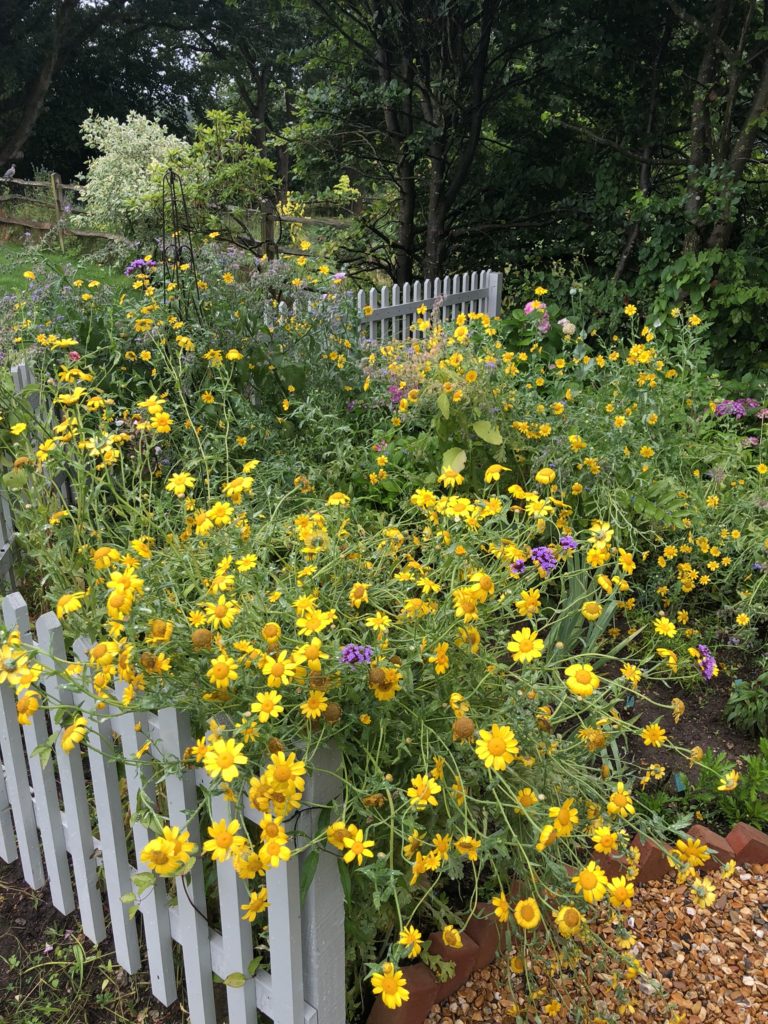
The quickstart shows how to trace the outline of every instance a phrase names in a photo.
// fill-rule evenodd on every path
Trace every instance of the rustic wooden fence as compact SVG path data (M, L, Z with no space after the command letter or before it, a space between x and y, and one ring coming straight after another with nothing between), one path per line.
M247 890L230 863L217 864L216 892L206 891L200 860L186 876L171 880L159 878L152 889L134 893L132 874L141 869L135 858L151 836L136 814L137 807L157 802L148 760L178 761L193 741L187 716L173 708L112 716L100 709L86 687L74 688L62 670L67 653L61 624L51 611L39 617L33 633L25 601L14 592L2 600L5 625L35 647L45 671L38 684L55 706L70 706L88 720L87 754L77 746L68 754L61 748L61 727L41 707L25 726L19 726L13 689L0 684L0 858L8 863L19 858L26 883L39 890L48 880L51 902L63 915L78 911L85 935L98 944L109 934L102 900L105 894L116 961L130 974L147 966L154 996L167 1006L177 999L175 950L180 951L190 1024L217 1024L213 975L225 980L228 1024L254 1024L260 1011L276 1024L343 1024L345 1017L344 901L335 856L323 850L302 905L299 891L303 853L267 872L269 969L254 969L253 927L242 919L241 905L247 903ZM210 784L201 768L164 773L161 784L170 824L188 829L192 842L201 845L201 790ZM337 760L332 749L324 749L314 758L301 817L302 831L311 832L321 806L337 796ZM232 819L232 804L214 794L211 811L214 818ZM81 639L73 645L74 656L88 673L88 641ZM240 816L258 823L261 815L245 801ZM125 896L133 892L139 913L132 916ZM150 750L138 759L137 749L149 740ZM48 760L35 753L53 743Z
M460 313L484 313L491 317L499 316L501 309L503 274L489 270L482 271L406 283L401 287L397 285L358 292L357 305L361 329L370 340L408 339L413 336L412 326L421 318L417 311L422 306L426 307L425 320L437 315L441 321L454 319ZM370 312L363 311L370 306Z
M74 184L64 184L59 174L53 173L47 181L14 178L0 182L0 223L13 227L21 227L40 232L55 231L61 250L65 251L65 238L69 235L81 238L90 238L108 240L120 240L121 236L112 233L73 227L69 220L69 214L82 187ZM28 207L39 211L44 220L30 215ZM67 200L68 194L72 199L72 203Z

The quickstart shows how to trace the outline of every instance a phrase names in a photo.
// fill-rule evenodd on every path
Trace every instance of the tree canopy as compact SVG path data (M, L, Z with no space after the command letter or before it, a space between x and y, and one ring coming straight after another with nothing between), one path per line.
M275 165L274 196L328 197L343 174L355 191L354 218L330 240L334 256L357 274L383 273L397 281L488 264L507 266L520 276L564 267L599 284L605 295L645 293L661 303L686 294L719 310L731 330L754 334L768 290L768 255L764 238L768 101L768 4L763 0L621 0L610 4L492 0L181 0L166 6L143 0L8 0L0 13L0 162L47 166L70 178L90 155L79 132L89 107L102 116L125 117L131 110L162 121L173 133L192 140L206 108L248 115L252 146Z

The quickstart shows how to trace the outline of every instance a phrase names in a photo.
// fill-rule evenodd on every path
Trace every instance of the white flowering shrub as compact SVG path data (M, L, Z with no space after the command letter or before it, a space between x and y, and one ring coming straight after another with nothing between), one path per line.
M128 114L124 122L112 117L100 117L89 110L89 115L80 128L85 143L100 154L89 161L82 198L87 211L79 219L90 228L133 235L142 234L155 223L159 215L156 180L157 170L175 154L182 155L190 148L187 143L170 133L166 127L133 111Z

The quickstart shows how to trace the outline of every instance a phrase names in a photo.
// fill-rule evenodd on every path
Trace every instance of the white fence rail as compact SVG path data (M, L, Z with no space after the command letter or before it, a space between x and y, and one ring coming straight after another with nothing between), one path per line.
M142 867L135 861L150 835L135 815L139 802L153 804L157 795L149 780L149 758L178 760L193 741L186 715L170 707L153 714L126 711L116 719L101 711L87 694L69 687L60 669L67 656L61 624L51 611L37 619L34 636L22 595L13 592L2 601L5 626L36 646L46 670L37 684L56 705L67 704L88 720L87 755L77 745L69 754L61 748L60 727L41 707L26 726L19 725L13 687L0 684L0 860L20 861L25 881L35 889L50 883L50 900L63 915L78 910L84 933L96 944L109 935L102 900L106 896L116 960L130 974L147 967L154 996L166 1006L177 1000L175 953L180 950L190 1024L217 1024L213 976L245 975L245 984L226 987L228 1024L254 1024L262 1013L276 1024L343 1024L345 1017L344 901L335 857L327 850L321 852L314 879L300 906L301 854L267 872L270 970L250 971L254 950L252 926L242 919L241 905L247 903L247 890L230 863L217 864L217 890L207 893L200 859L186 876L170 880L159 878L152 889L135 894L143 928L121 897L134 891L131 875ZM190 768L161 779L170 823L188 829L191 841L201 848L200 788L211 784L203 771ZM301 814L302 831L308 831L321 806L334 800L337 764L333 751L325 748L314 760L305 795L307 810ZM233 805L214 795L213 818L231 817ZM57 737L47 762L32 753L53 735ZM73 649L76 660L87 663L88 641L78 640ZM240 815L257 823L261 815L245 802ZM149 751L137 760L137 749L149 741ZM125 763L124 782L117 765Z
M499 316L501 309L503 275L497 272L483 271L423 280L392 287L358 292L357 306L361 330L371 339L384 341L394 339L406 340L412 336L412 327L420 317L416 310L422 306L426 307L425 319L430 319L436 312L440 320L451 320L461 313L484 313L491 317ZM371 313L363 312L366 307L370 307Z

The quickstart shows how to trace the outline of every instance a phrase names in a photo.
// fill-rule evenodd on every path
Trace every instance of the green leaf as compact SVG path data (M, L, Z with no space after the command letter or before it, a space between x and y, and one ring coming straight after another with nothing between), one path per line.
M341 858L337 862L338 864L340 879L344 896L345 905L351 903L351 878L348 866Z
M437 407L443 418L448 419L450 415L450 404L448 396L445 392L442 392L437 399Z
M308 853L301 866L300 873L300 905L303 905L308 891L316 872L319 860L319 849L313 849Z
M240 988L244 986L247 980L244 974L240 972L233 972L223 979L224 983L227 987Z
M452 448L445 451L442 458L442 469L452 469L457 472L461 472L464 468L466 464L467 458L466 452L462 449L458 448Z
M132 880L139 895L148 889L154 886L157 877L151 872L139 872L132 875Z
M502 445L503 439L500 430L487 420L481 420L473 423L473 429L479 438L489 444L495 446Z
M29 757L39 757L41 767L45 768L50 759L53 747L56 741L56 735L52 734L41 744L34 748Z
M13 469L6 473L2 478L5 489L10 492L23 490L27 485L29 477L29 473L23 469Z

